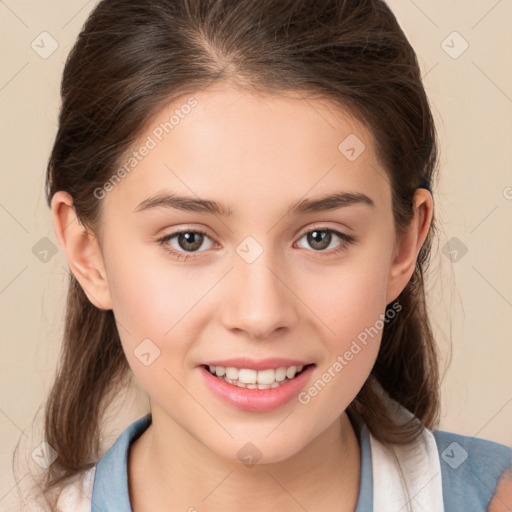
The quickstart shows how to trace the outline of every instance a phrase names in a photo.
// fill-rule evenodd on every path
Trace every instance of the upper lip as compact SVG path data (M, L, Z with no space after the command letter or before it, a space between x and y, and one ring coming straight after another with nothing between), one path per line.
M302 366L313 364L311 361L306 361L284 358L269 358L257 360L246 357L241 357L224 360L209 361L201 364L209 366L213 366L232 367L240 369L248 369L259 370L272 369L281 367Z

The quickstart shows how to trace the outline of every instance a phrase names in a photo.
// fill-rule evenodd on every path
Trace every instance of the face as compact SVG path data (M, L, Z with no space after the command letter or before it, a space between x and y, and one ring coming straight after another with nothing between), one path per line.
M107 185L102 192L101 248L110 306L115 316L126 357L135 375L166 422L189 434L195 441L228 460L237 461L241 445L250 440L262 453L262 462L275 462L291 457L325 430L345 411L369 375L379 349L386 304L395 299L410 277L394 269L397 253L389 180L376 155L373 137L355 118L324 100L303 100L298 95L256 96L228 87L199 92L160 110L134 148L133 160L121 162L129 170L115 186ZM257 361L268 358L283 358L313 364L290 396L280 401L235 403L211 390L204 364L241 357ZM186 203L170 202L151 207L149 199L167 194L191 199ZM335 194L353 194L354 200L311 203ZM215 211L191 207L210 200L222 206Z

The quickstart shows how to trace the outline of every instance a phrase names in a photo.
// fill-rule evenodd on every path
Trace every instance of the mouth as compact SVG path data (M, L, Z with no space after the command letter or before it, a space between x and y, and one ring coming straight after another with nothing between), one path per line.
M253 389L267 389L280 387L290 381L294 380L310 367L316 366L315 362L310 364L295 366L272 368L261 370L246 369L244 368L240 369L232 367L226 367L203 364L201 366L217 379L240 388Z

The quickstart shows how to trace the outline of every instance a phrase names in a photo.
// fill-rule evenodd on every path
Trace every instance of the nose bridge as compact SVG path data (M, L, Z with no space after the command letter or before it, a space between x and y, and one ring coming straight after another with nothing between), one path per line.
M263 338L270 337L275 330L285 327L290 328L295 322L297 317L294 296L285 284L287 279L279 270L278 259L274 258L273 251L265 249L253 239L244 241L238 246L233 271L230 272L232 285L228 293L227 299L224 304L223 319L225 328L243 330L252 338Z

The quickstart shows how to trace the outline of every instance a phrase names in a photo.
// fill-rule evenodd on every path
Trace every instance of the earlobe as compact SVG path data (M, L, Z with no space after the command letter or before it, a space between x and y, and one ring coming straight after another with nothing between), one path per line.
M414 215L408 228L401 236L398 242L393 260L390 269L386 301L386 305L396 299L407 285L413 274L419 252L428 234L433 215L433 203L432 196L428 190L422 188L418 188L415 193L413 200Z
M51 204L55 233L65 253L71 271L80 284L91 303L100 309L108 310L112 309L110 293L104 265L102 252L95 235L86 228L77 218L73 205L73 199L67 192L57 191L53 196Z

